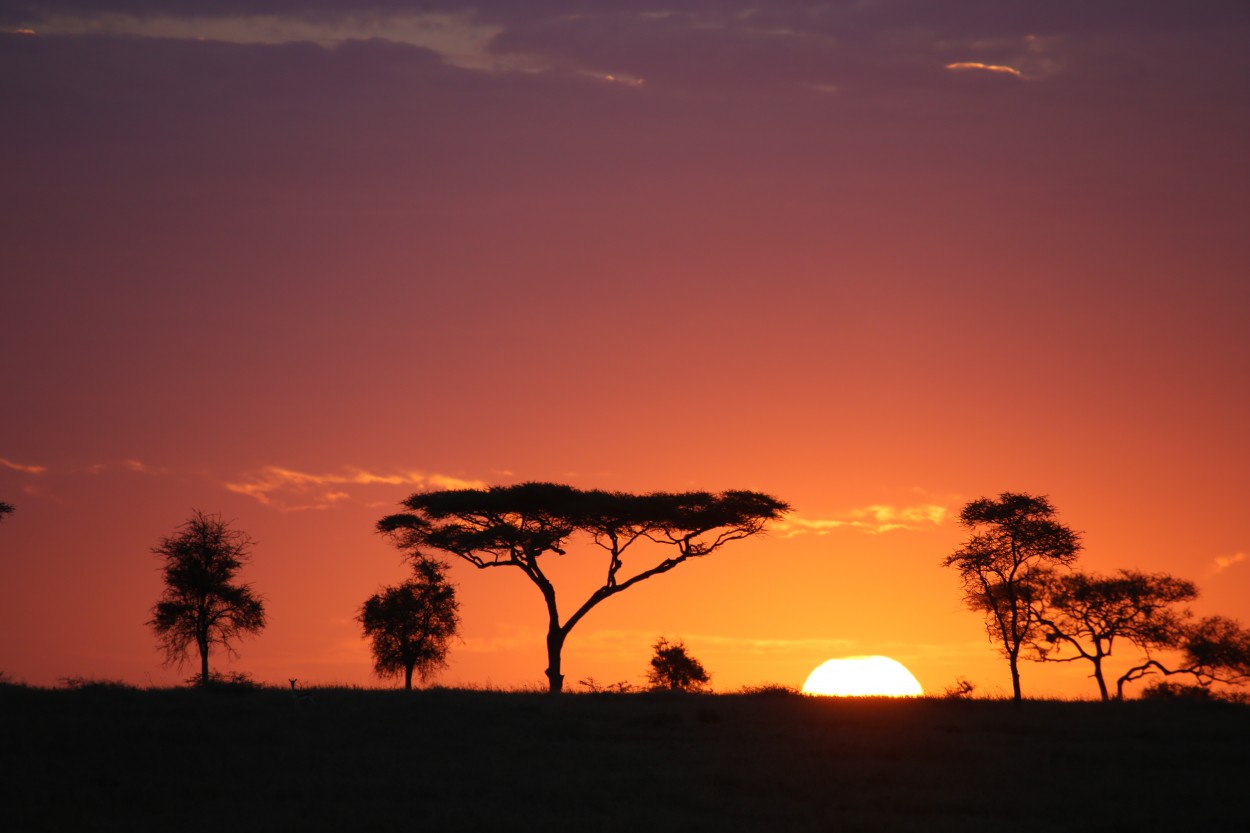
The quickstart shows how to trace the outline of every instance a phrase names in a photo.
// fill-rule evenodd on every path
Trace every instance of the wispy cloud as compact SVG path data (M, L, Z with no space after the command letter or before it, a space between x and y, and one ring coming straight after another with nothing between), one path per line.
M825 535L839 529L850 529L872 534L904 530L914 530L940 525L949 514L949 510L935 503L901 507L882 505L876 505L844 511L827 518L812 518L800 516L791 516L776 524L774 528L785 538L806 534Z
M356 468L349 468L340 473L315 474L277 466L267 466L257 471L246 474L238 482L227 482L223 484L227 490L252 497L262 504L284 511L300 511L314 509L327 509L352 498L344 486L370 487L379 485L392 486L404 485L428 489L484 488L487 484L478 480L465 479L442 474L410 471L387 474L379 474Z
M628 87L642 87L645 83L645 79L626 73L607 73L589 70L583 70L578 73L608 83L617 84Z
M1023 76L1021 72L1015 68L1005 65L987 64L979 62L955 62L945 65L946 69L958 72L963 71L973 71L986 72L1010 75L1015 77L1022 78Z
M96 475L112 469L121 469L136 473L154 475L168 473L163 469L154 468L138 460L132 459L124 459L119 462L101 463L94 464L86 469L88 474Z
M350 39L381 38L424 46L433 41L448 49L454 44L465 50L481 51L500 30L499 26L485 26L474 22L469 16L425 13L382 15L324 14L316 17L272 14L136 14L120 12L83 13L46 16L26 29L26 33L56 35L121 35L143 37L226 41L235 43L270 44L301 41L331 44Z
M249 14L136 14L116 12L49 15L18 30L26 34L116 36L269 45L298 42L315 43L328 48L350 40L364 41L378 39L429 49L451 65L469 69L494 71L534 69L525 56L506 56L493 53L490 44L503 29L498 25L481 23L471 15L424 12L383 14L326 13L317 15Z
M32 465L25 465L14 462L4 458L0 458L0 466L17 471L32 474L41 474L47 471L46 466Z
M1217 574L1247 559L1247 553L1243 552L1239 552L1229 555L1218 556L1214 560L1213 572Z

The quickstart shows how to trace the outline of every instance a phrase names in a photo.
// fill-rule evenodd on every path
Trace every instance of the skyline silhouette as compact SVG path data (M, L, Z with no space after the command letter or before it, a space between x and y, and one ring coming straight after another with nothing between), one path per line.
M1048 495L1083 537L1082 570L1105 577L1123 569L1174 575L1196 584L1195 615L1250 619L1250 341L1249 281L1250 9L1228 2L987 5L981 2L671 3L651 10L606 3L503 3L347 4L332 0L217 4L192 0L154 16L145 0L117 0L107 21L80 0L26 0L0 8L1 249L0 500L16 508L0 520L0 672L39 685L75 676L173 685L185 675L161 668L145 621L162 584L149 549L199 506L255 537L247 578L265 597L269 626L221 668L279 684L376 684L356 615L362 602L409 571L374 525L414 492L547 481L620 492L750 489L783 497L795 511L765 533L630 590L580 622L562 660L572 675L610 681L642 672L657 634L679 636L724 690L768 683L796 686L830 657L885 655L903 662L930 692L967 678L981 694L1007 690L1001 661L941 560L961 545L960 506L1010 489ZM524 580L452 565L464 631L442 684L541 685L544 605ZM1026 669L1026 696L1090 696L1087 662ZM557 559L562 583L598 587L600 566L578 556Z

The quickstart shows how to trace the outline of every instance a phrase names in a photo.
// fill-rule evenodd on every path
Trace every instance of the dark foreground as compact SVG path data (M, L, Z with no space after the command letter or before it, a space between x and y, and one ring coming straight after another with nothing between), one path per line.
M403 692L323 690L312 707L297 707L287 692L38 690L0 686L0 827L8 831L521 831L1043 831L1244 830L1250 815L1244 788L1250 775L1250 706L1169 702L1111 704L1036 702L1018 710L1005 702L928 700L907 701L814 699L790 695L548 695L461 691Z

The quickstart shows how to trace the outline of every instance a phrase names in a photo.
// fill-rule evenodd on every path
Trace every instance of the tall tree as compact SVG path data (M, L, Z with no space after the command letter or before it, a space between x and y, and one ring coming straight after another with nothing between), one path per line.
M250 585L235 582L236 573L250 560L253 541L246 533L233 529L219 517L196 510L174 535L162 539L153 552L163 560L164 594L154 607L148 624L155 632L168 664L181 665L187 661L193 646L200 660L200 682L206 686L210 681L209 656L212 645L219 645L234 654L233 641L245 635L259 633L266 624L263 602Z
M989 638L1000 645L1010 668L1014 702L1022 702L1019 668L1021 649L1034 633L1037 624L1035 603L1039 601L1044 584L1054 567L1071 565L1075 560L1081 547L1079 534L1057 521L1055 510L1047 497L1005 491L997 499L983 498L969 502L961 511L959 523L971 533L961 549L946 558L943 565L958 569L964 586L966 603L971 609L984 613Z
M655 690L690 692L704 689L710 682L710 676L700 662L689 654L683 641L672 642L661 636L653 646L653 654L647 676L650 687Z
M571 630L595 605L645 580L668 571L690 559L710 555L727 543L763 533L766 522L780 518L790 506L768 495L746 491L630 494L621 492L585 491L561 484L525 483L513 486L417 493L403 503L411 512L384 517L378 524L379 531L390 534L397 545L415 556L430 548L454 555L479 568L508 567L520 570L540 591L547 611L547 675L550 692L561 692L564 678L561 667L562 649ZM561 618L555 586L543 570L543 555L564 555L575 537L600 549L608 556L603 582L565 618ZM625 570L626 555L634 565L634 546L644 540L669 550L663 558L643 562L637 569Z
M1178 606L1197 598L1198 592L1194 583L1163 573L1152 574L1122 569L1109 576L1076 572L1052 576L1034 613L1042 633L1034 641L1038 660L1063 662L1085 660L1091 663L1102 701L1110 700L1103 661L1111 655L1117 639L1134 645L1149 658L1153 650L1171 648L1179 644L1184 633L1188 611ZM1121 684L1117 689L1117 699L1122 692Z
M455 588L446 578L446 566L432 559L418 557L414 564L414 577L400 585L387 587L365 601L357 618L362 625L365 636L371 639L375 673L384 678L403 675L405 688L411 691L414 669L424 683L445 665L451 641L457 635L460 623Z

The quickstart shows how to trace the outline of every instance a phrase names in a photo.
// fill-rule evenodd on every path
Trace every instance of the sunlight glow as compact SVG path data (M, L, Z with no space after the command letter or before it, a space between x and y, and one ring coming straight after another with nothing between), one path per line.
M829 660L813 670L802 687L802 691L808 694L834 696L888 696L893 697L922 696L924 692L919 683L907 668L897 661L885 656L860 656Z
M959 71L969 70L982 71L1011 75L1017 77L1023 77L1021 72L1013 67L1002 65L987 64L979 62L956 62L945 65L945 69Z

